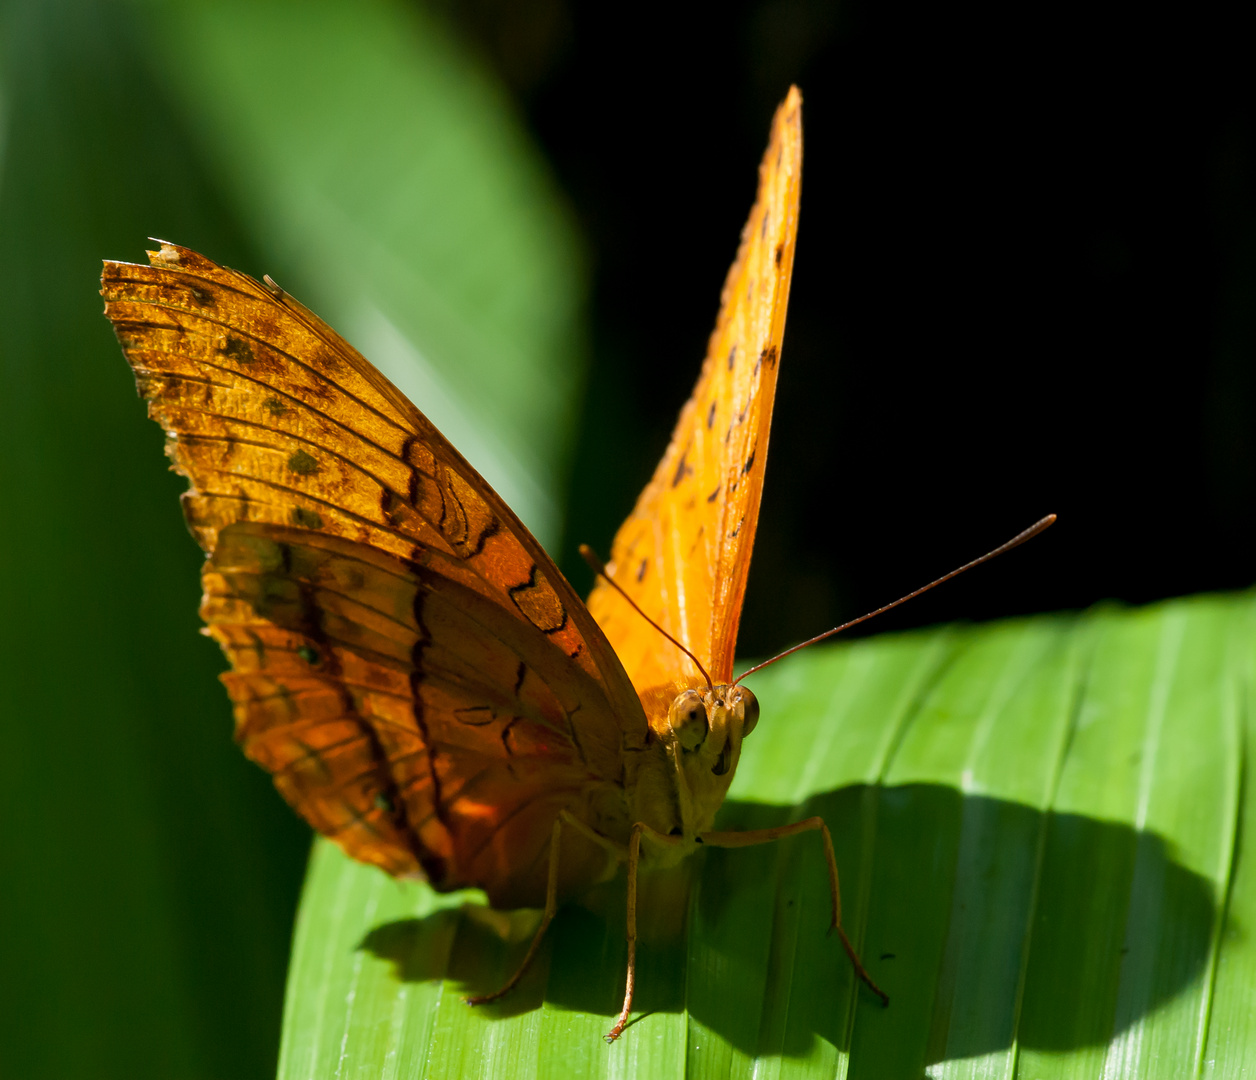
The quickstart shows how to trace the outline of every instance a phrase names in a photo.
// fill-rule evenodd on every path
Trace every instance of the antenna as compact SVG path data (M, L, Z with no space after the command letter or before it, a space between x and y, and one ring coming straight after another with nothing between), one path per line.
M704 666L690 650L648 616L617 582L610 577L604 565L594 551L586 544L581 544L578 549L581 556L595 573L600 576L623 597L632 608L655 629L691 659L707 682L709 690L714 690L712 681Z
M793 653L886 612L977 566L996 558L1038 535L1055 522L1056 514L1049 514L1002 545L896 600L875 610L820 634L752 667L735 678L732 685Z

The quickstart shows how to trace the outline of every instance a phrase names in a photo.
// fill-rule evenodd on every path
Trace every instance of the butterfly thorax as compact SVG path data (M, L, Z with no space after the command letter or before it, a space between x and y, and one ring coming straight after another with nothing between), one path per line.
M683 690L672 699L666 713L650 716L656 751L643 760L630 787L634 819L645 823L658 832L683 839L683 843L647 855L653 863L672 863L690 852L698 844L700 835L710 830L730 787L739 759L743 738L755 727L760 709L754 695L743 686L726 686Z

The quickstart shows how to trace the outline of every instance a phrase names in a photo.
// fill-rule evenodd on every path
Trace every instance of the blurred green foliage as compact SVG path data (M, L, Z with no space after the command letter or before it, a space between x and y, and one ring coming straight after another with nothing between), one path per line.
M97 295L102 258L141 260L149 235L175 240L256 276L268 272L338 326L424 408L546 541L554 541L569 428L581 385L581 257L576 236L547 171L504 97L440 21L395 1L125 4L106 0L8 0L0 6L2 141L0 162L0 648L4 777L0 790L0 1075L7 1077L260 1077L274 1075L291 926L310 836L233 744L217 649L197 634L199 553L183 527L176 500L185 483L164 471L161 433L147 421Z

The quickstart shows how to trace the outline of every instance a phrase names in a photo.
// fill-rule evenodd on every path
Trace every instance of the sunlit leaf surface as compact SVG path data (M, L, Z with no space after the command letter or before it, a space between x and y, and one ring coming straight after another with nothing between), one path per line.
M616 1046L601 1041L617 1009L624 966L622 878L561 912L541 958L514 995L497 1005L472 1010L460 995L492 988L521 956L531 927L526 915L494 916L471 894L443 897L348 862L329 844L316 845L300 914L286 1007L280 1077L581 1077L585 1076L804 1077L1239 1077L1256 1052L1256 954L1245 930L1256 917L1256 888L1248 861L1254 841L1243 747L1251 737L1250 677L1256 642L1256 602L1238 595L938 631L817 648L757 677L765 717L749 742L721 827L760 827L818 813L832 826L843 877L844 922L892 1000L888 1010L856 985L837 941L826 937L827 903L822 855L813 835L745 851L711 850L645 886L636 1019Z

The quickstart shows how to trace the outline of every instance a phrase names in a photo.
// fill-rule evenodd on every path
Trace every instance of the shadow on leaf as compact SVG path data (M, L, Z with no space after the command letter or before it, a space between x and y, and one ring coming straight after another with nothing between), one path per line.
M763 828L819 813L832 829L843 885L843 920L871 973L892 997L889 1009L856 982L836 936L827 936L830 913L826 873L818 834L756 848L702 852L680 869L642 878L635 1015L688 1010L692 1021L748 1054L805 1055L818 1038L861 1059L865 1054L906 1075L928 1063L1004 1050L1013 1045L1053 1052L1100 1045L1192 984L1206 964L1215 912L1213 883L1175 863L1163 838L1122 825L1069 814L1045 814L1023 805L926 784L890 788L850 787L814 797L801 807L729 802L721 813L720 828ZM612 1017L621 1002L625 966L623 874L559 912L538 962L511 995L487 1007L499 1015L516 1015L541 1005ZM399 980L452 979L469 992L481 993L502 984L526 951L528 935L517 928L508 941L465 908L377 926L361 947L391 962Z

